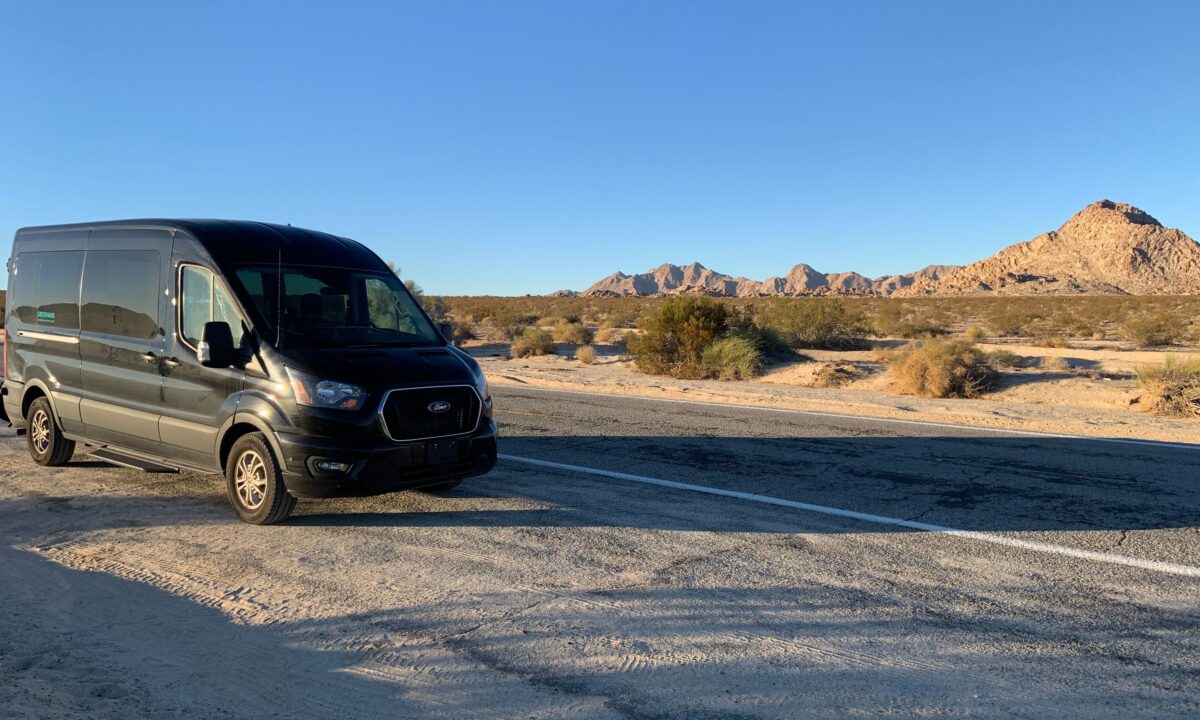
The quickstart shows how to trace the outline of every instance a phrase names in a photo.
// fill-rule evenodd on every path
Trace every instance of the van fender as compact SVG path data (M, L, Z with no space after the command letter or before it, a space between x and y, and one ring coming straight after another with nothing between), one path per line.
M20 422L24 425L24 410L25 400L33 388L38 388L46 398L51 406L51 410L56 423L61 427L61 418L57 409L52 390L49 387L41 378L32 378L25 381L19 404L22 415Z
M248 424L259 430L266 438L278 462L282 464L284 455L276 433L276 426L289 426L290 424L283 413L271 403L256 395L244 394L239 398L235 412L225 420L218 432L216 466L221 467L220 449L224 446L225 438L233 426L239 424Z

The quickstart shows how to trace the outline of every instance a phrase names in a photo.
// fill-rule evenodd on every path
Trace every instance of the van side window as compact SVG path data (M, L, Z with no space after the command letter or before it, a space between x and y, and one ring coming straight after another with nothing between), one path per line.
M20 304L13 309L17 317L22 323L60 329L79 329L79 283L84 251L52 251L45 252L22 253L18 256L14 276L14 300Z
M224 321L230 326L235 347L240 345L243 333L242 322L233 302L208 269L191 265L183 265L180 274L180 335L189 346L197 347L204 324L210 321Z
M84 267L81 308L82 330L131 338L147 339L155 337L159 331L160 262L158 253L154 251L128 250L89 250Z

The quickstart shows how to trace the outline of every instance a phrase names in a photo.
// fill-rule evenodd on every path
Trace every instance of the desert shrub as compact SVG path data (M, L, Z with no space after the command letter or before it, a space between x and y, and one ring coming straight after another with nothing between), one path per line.
M861 318L850 313L842 303L825 299L805 299L777 301L768 306L756 320L758 327L774 333L790 347L844 349L862 346L863 322Z
M458 345L468 340L474 339L475 335L470 323L457 320L450 321L452 329L451 342Z
M851 363L838 362L824 364L814 373L813 386L819 388L831 388L840 387L863 377L865 373L859 368Z
M1069 347L1069 342L1064 338L1060 336L1045 336L1037 339L1034 344L1038 347L1045 348L1065 348Z
M899 353L891 360L889 370L900 393L931 397L976 397L994 385L995 373L985 354L969 342L926 339Z
M496 327L506 339L512 340L522 335L526 329L532 326L538 321L539 317L535 314L510 311L503 311L494 316Z
M1002 369L1023 367L1026 363L1026 358L1007 350L998 350L986 354L986 360L993 368Z
M1070 370L1071 366L1068 359L1060 356L1055 356L1051 357L1043 357L1038 360L1041 369L1053 372L1065 372Z
M982 327L976 326L971 326L966 330L965 335L966 339L971 342L981 342L987 339L987 332Z
M585 345L591 342L593 337L592 331L580 323L565 320L560 322L553 328L553 338L556 342Z
M683 378L700 378L709 374L702 363L702 354L727 328L727 310L725 306L711 299L701 297L667 298L656 311L644 317L639 324L641 332L627 339L627 346L639 370L653 374L665 374Z
M1178 359L1169 356L1163 364L1140 367L1137 372L1138 385L1144 392L1141 401L1145 409L1152 414L1173 417L1200 417L1200 358L1195 357Z
M1159 314L1154 316L1134 315L1126 319L1121 328L1121 333L1124 338L1139 347L1163 345L1170 345L1178 339L1181 329L1178 322L1165 315Z
M904 322L903 302L897 299L890 298L881 300L877 308L873 322L874 333L878 336L885 337L895 334L896 329Z
M594 341L606 344L618 344L621 333L614 328L610 327L603 327L595 333Z
M536 355L550 354L554 352L555 346L552 336L547 332L535 327L526 327L518 337L512 341L511 354L515 357L526 357Z
M741 336L728 336L716 340L703 350L701 362L708 375L726 380L748 379L758 374L762 366L762 351L752 339Z
M597 355L596 349L591 345L583 345L576 350L576 359L583 364L590 365L595 362Z
M903 322L894 327L892 334L897 337L909 339L940 336L950 334L947 329L939 325L928 322L916 321Z

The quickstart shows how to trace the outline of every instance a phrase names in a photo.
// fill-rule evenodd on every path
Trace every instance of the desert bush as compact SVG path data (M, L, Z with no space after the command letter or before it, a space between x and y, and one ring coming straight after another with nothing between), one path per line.
M450 341L454 344L459 345L468 340L474 339L475 335L470 323L458 320L449 320L452 329Z
M971 342L981 342L987 339L987 332L982 327L976 326L971 326L966 330L965 335L966 339Z
M1159 314L1153 316L1135 315L1128 317L1121 327L1121 333L1124 338L1139 347L1166 345L1172 344L1178 339L1181 329L1178 322L1173 320L1165 315Z
M840 387L863 377L865 373L859 368L851 363L842 362L824 363L814 374L813 387L822 388L833 388Z
M618 344L621 333L614 328L610 327L603 327L595 333L594 341L606 344Z
M1053 372L1065 372L1070 370L1071 366L1067 358L1059 356L1043 357L1039 359L1039 366L1041 369Z
M513 340L522 335L526 329L534 325L539 319L538 314L504 311L493 316L497 328L506 339Z
M553 330L553 338L556 342L585 345L591 342L593 337L592 331L577 321L573 322L565 320L558 323Z
M665 374L683 378L700 378L709 374L702 361L703 352L727 330L728 311L724 305L708 298L698 297L668 298L652 313L644 317L639 324L641 332L627 339L627 346L639 370L653 374Z
M768 306L756 319L758 327L774 333L791 348L813 348L844 349L863 346L864 327L861 317L852 315L841 302L827 299L779 300Z
M576 350L576 359L583 364L590 365L595 362L597 355L596 349L591 345L583 345Z
M1069 342L1064 338L1060 336L1047 336L1038 338L1034 343L1037 347L1046 348L1065 348L1069 347Z
M550 354L554 352L555 346L551 334L535 327L526 327L518 337L512 341L511 354L515 357L525 357L537 355Z
M907 339L911 339L927 337L935 337L950 334L947 329L934 323L917 321L899 323L894 329L892 334L897 337Z
M762 352L753 340L742 336L728 336L716 340L703 351L701 358L702 364L708 375L725 380L749 379L761 372L762 362Z
M1200 417L1200 358L1193 357L1178 359L1169 356L1162 365L1147 365L1139 368L1137 372L1138 385L1144 392L1141 401L1145 409L1152 414L1173 417Z
M1002 369L1005 368L1016 368L1024 366L1026 362L1025 358L1007 350L998 350L986 354L986 361L994 368Z
M899 353L891 361L889 370L900 393L931 397L976 397L994 385L995 372L986 355L970 342L926 339Z

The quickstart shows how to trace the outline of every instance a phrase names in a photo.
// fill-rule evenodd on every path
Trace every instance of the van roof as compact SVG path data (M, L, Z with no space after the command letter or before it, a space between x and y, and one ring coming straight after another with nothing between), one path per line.
M378 269L383 263L373 252L357 241L323 232L283 225L252 221L213 219L173 219L149 218L20 228L17 232L18 237L46 232L91 229L151 229L182 230L194 237L218 264L256 262L275 262L281 257L288 264L313 264Z

